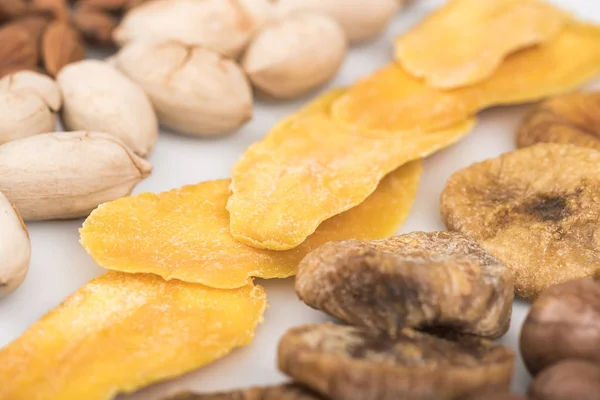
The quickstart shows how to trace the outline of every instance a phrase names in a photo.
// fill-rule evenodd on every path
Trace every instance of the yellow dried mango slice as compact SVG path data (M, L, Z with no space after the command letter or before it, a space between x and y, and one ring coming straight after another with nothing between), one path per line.
M559 33L566 24L568 17L565 13L540 0L452 0L415 27L396 40L395 58L407 72L419 78L423 78L427 84L434 87L446 89L464 86L479 82L491 76L506 57L517 50L548 41Z
M300 261L308 252L329 241L351 238L383 238L393 235L407 216L416 195L422 168L420 160L408 164L389 174L379 185L376 191L357 207L323 222L315 232L297 248L281 252L256 249L233 240L229 230L229 216L226 205L229 194L229 180L212 181L185 187L156 195L148 193L121 199L102 205L89 216L81 230L81 242L98 264L106 268L129 272L147 272L157 274L166 279L174 278L220 288L235 288L248 284L251 277L272 278L285 278L295 274Z
M109 272L89 282L28 329L22 336L0 351L0 376L5 378L0 386L0 400L69 400L108 400L120 393L130 392L154 382L183 374L224 356L234 348L249 344L266 307L266 296L262 287L249 285L236 290L221 290L179 281L167 282L154 275Z
M489 79L471 86L445 91L428 86L405 71L397 64L391 64L355 85L332 106L332 114L335 119L357 129L399 132L409 130L429 131L446 127L463 120L482 109L496 105L529 102L570 91L590 80L600 72L600 27L584 24L571 23L552 42L510 55Z
M236 240L254 247L281 250L291 249L301 244L325 220L360 204L374 191L378 183L386 174L407 162L424 157L459 140L471 130L474 120L468 120L443 131L421 135L404 136L388 131L386 135L372 135L368 132L355 130L335 122L329 115L330 105L345 92L337 90L318 99L299 113L276 126L263 140L251 146L233 168L232 193L227 206L230 213L232 235Z

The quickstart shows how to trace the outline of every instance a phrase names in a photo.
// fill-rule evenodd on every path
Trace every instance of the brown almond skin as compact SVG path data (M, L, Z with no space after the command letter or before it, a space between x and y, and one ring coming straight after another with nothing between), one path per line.
M510 393L504 390L498 389L487 389L477 393L460 400L529 400L525 396L517 394Z
M525 363L530 372L535 375L549 366L566 359L580 359L600 363L600 282L589 279L580 279L556 285L543 292L533 304L523 325L520 338L520 350Z
M173 397L168 398L167 400L326 400L314 392L295 384L287 384L278 386L264 387L256 387L228 392L203 394L185 393L179 394Z
M62 68L70 63L81 60L85 57L85 49L80 34L69 24L59 21L55 21L48 26L42 38L42 53L44 66L49 75L55 77Z
M37 46L41 49L41 42L44 31L51 22L51 18L43 14L29 14L16 19L10 22L8 25L16 25L21 27L27 30L30 34L34 40Z
M112 33L117 25L117 19L106 12L85 8L81 9L78 9L73 15L72 19L75 26L81 33L86 41L87 42L95 45L110 46L114 45L112 38Z
M25 14L27 10L27 3L23 0L2 0L0 3L0 22L8 20Z
M31 0L29 11L31 12L44 14L54 19L65 22L69 20L69 8L66 0Z
M375 330L326 323L301 326L290 330L281 339L278 349L278 368L297 382L310 388L329 398L339 400L457 400L491 386L507 391L513 374L514 354L511 349L487 340L471 336L456 336L454 341L404 328L395 339Z
M38 59L38 49L34 39L28 31L23 27L10 24L0 29L0 76L22 69L33 69L37 65Z
M580 360L565 360L550 367L544 370L535 378L530 387L528 393L531 399L538 400L600 400L600 366L596 364Z
M125 7L127 0L77 0L76 4L79 7L94 9L101 11L106 11L117 12L122 11Z

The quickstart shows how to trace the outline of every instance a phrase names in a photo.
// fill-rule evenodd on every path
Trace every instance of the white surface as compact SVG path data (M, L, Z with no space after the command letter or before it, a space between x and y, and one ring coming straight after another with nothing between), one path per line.
M0 301L0 346L7 344L18 336L40 317L89 280L103 272L87 255L78 242L78 229L83 220L78 221L29 223L33 252L30 272L22 287L11 296ZM141 392L119 399L154 400L182 390L210 391L251 385L277 383L285 378L276 371L275 357L278 338L290 327L305 323L321 321L327 317L299 303L293 291L293 279L257 282L267 289L270 307L252 345L234 352L228 357L179 379L158 384ZM154 174L136 188L135 193L147 191L159 192L183 185L211 179L228 177L231 168L237 157L253 142L262 138L273 124L292 112L313 95L296 102L281 104L257 103L254 120L233 136L212 140L203 140L163 132L155 150L149 159L154 166ZM445 229L439 214L439 196L448 177L455 171L473 163L514 149L514 132L528 106L498 108L481 113L478 126L472 134L460 143L437 154L427 160L418 197L410 216L400 232L439 230ZM442 1L417 0L408 10L398 16L386 34L377 41L352 50L341 72L331 86L347 85L376 69L391 59L393 37L424 16ZM558 4L584 18L600 21L600 3L595 0L553 0ZM511 330L501 341L517 350L520 327L527 310L526 304L516 302ZM513 389L522 392L527 388L529 378L520 360L516 367Z

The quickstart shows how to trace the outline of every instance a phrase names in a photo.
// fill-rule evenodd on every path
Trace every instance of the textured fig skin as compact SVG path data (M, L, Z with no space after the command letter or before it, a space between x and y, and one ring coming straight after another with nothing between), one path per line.
M600 282L589 279L580 279L554 286L542 293L533 304L521 330L520 349L525 363L530 372L535 375L549 366L566 359L580 359L600 363L600 354L597 350L600 346Z
M556 364L544 370L535 378L530 387L528 393L531 398L537 400L600 400L600 365L580 360L567 360Z
M305 303L352 325L382 330L393 336L403 327L443 329L495 338L502 336L509 329L514 289L512 274L505 265L484 251L473 239L458 233L442 232L417 232L387 239L365 242L353 240L328 243L315 250L304 258L300 264L296 281L296 292Z
M255 387L228 392L204 394L184 393L171 397L166 400L323 400L325 399L311 391L296 384L287 384L283 385L266 387Z
M508 390L513 371L514 353L508 348L490 341L472 336L455 337L452 341L405 328L394 338L373 330L325 323L303 326L291 329L280 341L278 351L278 363L280 370L299 382L329 398L339 400L456 400L490 386Z

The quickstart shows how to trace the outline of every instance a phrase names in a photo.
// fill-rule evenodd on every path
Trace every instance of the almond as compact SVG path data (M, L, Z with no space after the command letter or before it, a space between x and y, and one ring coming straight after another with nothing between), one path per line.
M80 34L70 25L64 22L56 21L49 25L44 34L42 40L42 55L45 67L48 73L52 76L56 76L62 67L71 63L85 58L85 49Z
M86 8L76 10L73 16L73 22L76 27L82 34L84 38L88 43L92 44L108 46L113 45L112 34L113 31L117 25L116 18L103 11Z
M125 6L127 0L77 0L77 6L83 9L94 9L108 11L118 11L122 10Z
M65 22L69 20L69 11L68 6L66 0L32 0L29 9L30 12L41 13L51 17L52 19L56 19Z
M11 24L0 29L0 77L10 72L21 69L28 69L33 68L37 65L38 59L38 50L35 41L29 32L23 27Z
M30 33L38 47L41 48L41 39L46 28L51 21L51 17L41 14L30 14L21 17L10 22L9 25L17 25L26 29Z
M27 8L26 2L23 0L0 0L0 21L8 20L17 16L22 15L26 12Z

